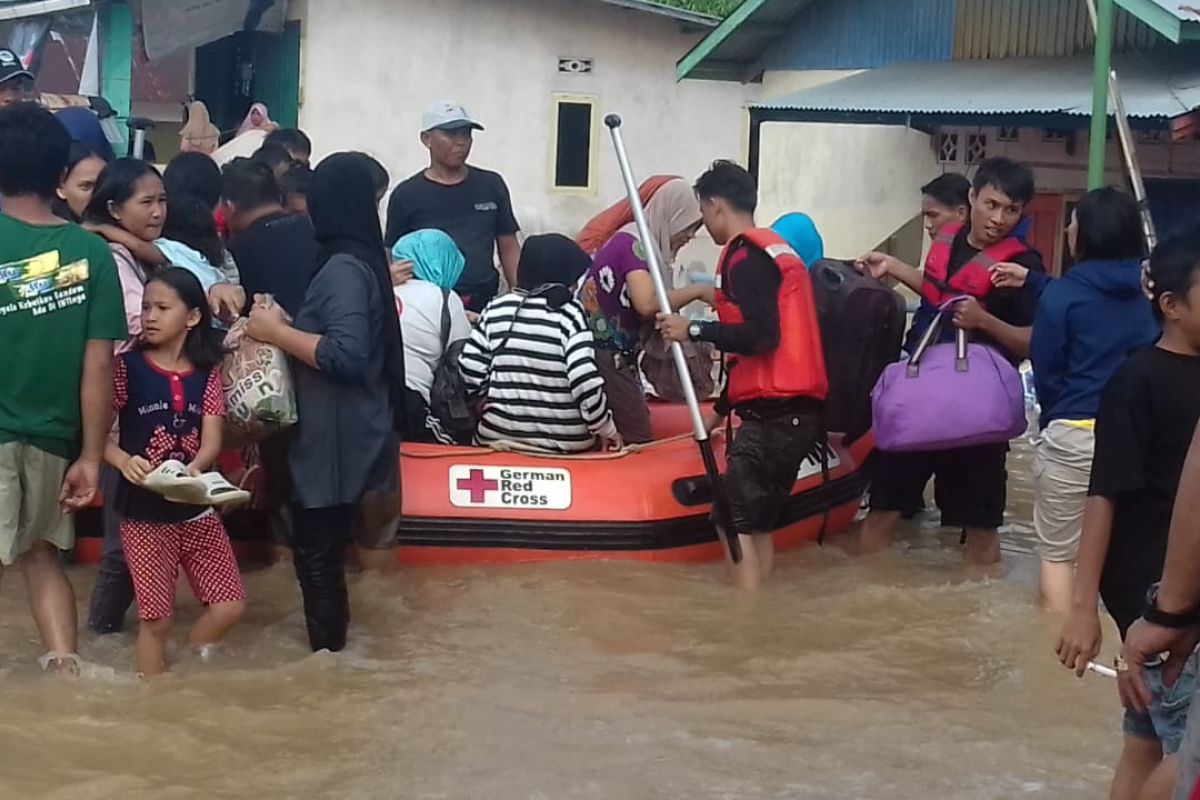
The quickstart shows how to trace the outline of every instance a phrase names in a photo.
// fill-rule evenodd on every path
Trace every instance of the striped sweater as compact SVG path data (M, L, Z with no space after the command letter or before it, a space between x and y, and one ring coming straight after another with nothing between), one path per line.
M476 438L478 443L504 442L520 448L557 453L577 453L594 448L597 437L612 438L617 432L608 406L603 379L596 364L593 337L581 307L573 301L557 310L550 309L544 297L529 297L516 313L526 295L514 292L495 299L487 306L460 356L460 370L468 388L477 391L487 384L484 408Z

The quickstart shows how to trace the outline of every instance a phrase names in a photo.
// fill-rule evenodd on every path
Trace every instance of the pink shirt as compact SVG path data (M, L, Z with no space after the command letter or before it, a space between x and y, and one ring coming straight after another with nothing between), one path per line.
M119 354L130 350L133 344L140 336L142 331L141 318L146 273L144 268L125 246L114 243L108 243L117 267L129 336L128 340L116 344L115 353Z

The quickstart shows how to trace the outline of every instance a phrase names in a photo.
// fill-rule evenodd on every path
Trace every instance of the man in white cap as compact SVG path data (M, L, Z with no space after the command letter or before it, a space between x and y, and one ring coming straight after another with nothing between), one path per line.
M517 238L519 227L514 215L508 186L499 174L467 165L473 142L473 131L484 129L461 105L453 102L441 102L428 109L423 116L421 139L430 152L430 166L399 184L393 192L388 205L386 239L389 248L402 236L417 230L428 228L442 230L454 239L466 260L465 272L456 288L468 310L478 312L498 293L499 277L496 268L497 251L508 284L515 287L520 248Z
M34 83L34 75L25 68L17 54L10 49L0 47L0 108L19 102L32 99Z

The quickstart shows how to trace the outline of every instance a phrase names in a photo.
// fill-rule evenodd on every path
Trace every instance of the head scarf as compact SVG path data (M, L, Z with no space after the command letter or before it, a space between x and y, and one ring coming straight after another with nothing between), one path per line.
M354 153L337 153L323 160L314 172L308 197L309 213L319 247L317 270L324 269L334 255L347 254L363 262L369 267L379 289L384 317L385 366L388 374L396 430L400 431L404 418L404 396L405 376L399 318L393 296L386 249L383 240L375 198L375 187L371 172L362 155Z
M406 261L412 263L414 276L420 280L435 284L445 291L454 290L464 270L465 258L451 237L441 230L423 229L401 237L392 248L393 261Z
M537 296L545 296L551 308L560 308L573 298L573 287L591 266L591 258L570 238L560 234L546 234L530 237L524 242L519 263L517 280L518 288Z
M674 278L669 269L672 262L671 241L679 234L700 222L702 217L698 200L692 187L683 179L674 179L663 184L655 193L645 207L646 217L652 241L642 245L656 247L664 279L668 286L673 286ZM635 221L622 227L621 232L628 233L641 240L640 234Z
M188 107L189 111L187 122L180 131L181 141L180 151L185 152L195 151L211 154L218 148L220 133L219 129L211 123L208 110L205 104L200 101L192 101Z
M252 130L259 130L271 132L277 129L278 125L270 119L268 109L266 105L262 103L254 103L250 108L238 129L236 134L239 136ZM262 116L262 122L255 124L252 118L255 110Z
M103 128L96 114L89 109L75 107L62 109L55 115L67 130L72 140L87 146L107 163L115 158L114 150L104 133Z
M772 229L791 246L807 268L811 269L813 265L824 258L823 240L815 224L808 215L801 213L791 213L782 217L772 225Z
M576 242L592 257L617 233L625 226L634 220L630 200L626 196L590 220L576 237ZM663 185L673 180L682 180L678 175L654 175L644 181L637 191L644 207Z

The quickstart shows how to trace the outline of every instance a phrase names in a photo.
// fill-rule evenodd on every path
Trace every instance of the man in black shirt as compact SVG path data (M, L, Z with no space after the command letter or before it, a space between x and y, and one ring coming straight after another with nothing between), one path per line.
M953 324L973 332L973 340L995 346L1015 363L1027 355L1036 299L1025 289L993 289L984 265L993 263L992 253L1024 251L1008 259L1033 272L1045 271L1040 254L1011 238L1036 190L1031 170L1007 159L995 158L979 166L970 193L970 219L961 229L943 228L939 237L948 241L944 275L935 280L937 291L928 294L969 295L971 299L957 306ZM998 532L1006 508L1007 442L926 453L877 453L871 495L871 510L861 532L864 550L881 550L890 545L901 514L917 492L922 492L930 474L936 474L943 526L963 528L968 563L987 567L1000 561ZM873 252L862 258L860 265L878 279L890 275L921 295L933 277L887 254ZM936 317L936 307L926 299L914 320L914 343ZM941 341L953 341L954 328L946 324ZM947 244L936 241L926 268L935 262L934 252ZM963 281L969 276L978 277L983 268L983 281Z
M390 249L400 237L421 229L439 229L452 237L467 260L465 270L456 289L468 310L479 312L498 293L499 279L495 263L497 250L507 283L515 287L520 248L517 238L519 227L514 215L508 188L500 174L467 165L473 143L473 130L484 130L460 104L445 102L432 107L424 114L421 140L430 151L430 166L396 186L388 203L385 241Z
M222 192L229 234L228 248L237 263L242 285L251 304L255 294L271 294L290 316L296 317L317 263L317 244L311 222L307 216L292 214L283 208L278 184L269 166L252 159L240 158L225 166L222 177Z
M658 314L658 327L667 341L711 341L730 357L727 381L708 427L713 429L733 410L742 422L728 450L727 481L733 520L743 553L742 563L730 567L735 586L755 590L771 571L774 557L773 533L793 489L802 462L823 437L822 414L827 384L812 291L804 264L773 232L756 230L753 216L758 200L753 176L730 161L719 161L695 183L704 223L715 243L726 246L719 269L721 286L704 299L716 307L720 322L692 322L678 314Z

